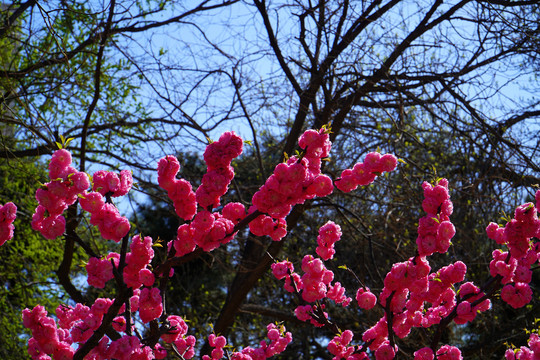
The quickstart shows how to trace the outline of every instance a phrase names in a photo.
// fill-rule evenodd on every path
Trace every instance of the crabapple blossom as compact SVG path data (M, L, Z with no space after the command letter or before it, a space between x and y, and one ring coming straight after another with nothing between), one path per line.
M108 240L112 240L119 243L125 235L126 236L130 229L129 220L125 217L121 216L117 208L113 204L105 203L99 210L93 213L90 219L90 223L95 226L97 226L103 238Z
M113 278L113 266L111 262L112 258L116 267L117 267L119 262L120 255L116 253L110 253L106 258L100 259L91 256L86 266L86 270L88 274L87 282L90 285L97 288L104 288L106 282Z
M175 256L179 257L185 255L194 251L196 247L196 244L192 233L192 229L189 224L182 224L177 230L177 237L173 243L175 251Z
M532 298L532 291L528 283L518 283L513 284L508 284L503 287L501 291L501 299L507 303L514 308L519 308L524 306L530 302Z
M0 205L0 246L2 246L5 242L13 237L14 233L14 227L13 223L16 217L17 208L11 201L3 205Z
M244 205L240 203L234 202L225 205L222 210L222 216L227 219L233 222L234 226L246 216L246 211Z
M276 220L280 223L285 224L284 219L296 204L302 204L307 200L317 196L322 197L331 194L333 190L332 180L326 175L321 174L321 159L327 157L331 146L328 133L324 128L319 131L311 130L306 131L299 139L298 144L305 151L301 158L294 156L288 159L286 163L277 164L273 173L253 196L252 201L254 208ZM261 221L269 222L262 214L260 217L266 220L253 221L250 225L250 230L257 236L269 235L275 240L280 240L287 232L277 235L270 225L264 226Z
M327 223L319 228L319 234L317 238L317 242L318 246L316 250L317 253L324 261L332 259L335 253L334 244L340 240L342 234L341 229L338 225L331 221L328 221Z
M486 232L488 237L493 240L497 242L496 243L501 245L504 244L504 227L500 227L497 223L491 222L486 228Z
M359 288L356 295L356 299L358 303L359 307L365 310L369 310L371 309L376 305L377 301L377 297L371 292L369 288L365 287L367 288Z
M154 251L152 248L153 242L151 237L142 237L139 235L135 235L132 239L130 246L131 252L126 254L126 265L123 271L123 275L124 281L128 287L135 289L139 288L143 284L143 280L148 280L150 276L145 272L146 266L150 263L154 256Z
M376 360L389 360L394 359L396 348L391 346L388 341L386 341L380 346L379 346L375 352L375 356Z
M276 278L276 279L280 280L284 278L294 271L294 267L292 263L290 261L284 260L285 261L277 262L272 264L271 267L273 274Z
M420 349L415 352L414 353L414 360L433 360L434 358L434 354L432 349L428 347L423 347L425 348Z
M316 310L317 305L299 305L294 311L296 317L300 320L305 322L309 321L312 325L316 327L320 327L325 326L319 322L314 318L314 314ZM325 318L328 318L328 313L323 311L326 306L322 305L320 306L322 314Z
M142 288L139 298L139 314L142 321L146 323L157 318L161 315L163 311L162 299L159 288Z
M234 177L234 171L230 165L233 159L237 157L242 153L243 140L232 131L224 133L220 136L219 140L208 145L205 150L203 156L208 168L207 172L203 177L202 182L196 192L196 199L198 204L204 208L214 208L219 205L221 196L225 194L228 190L228 186Z
M371 152L366 155L364 162L355 164L353 168L344 170L339 179L334 182L337 188L344 192L349 192L356 189L359 186L363 186L371 184L378 176L384 172L389 172L394 170L397 165L397 158L391 154L386 154L382 155L377 152Z
M214 348L211 352L211 356L205 355L203 356L203 360L217 360L221 359L224 355L223 347L224 348L226 344L226 338L223 336L217 336L214 334L210 334L208 338L208 342L210 346Z
M540 336L536 333L531 333L528 340L528 347L522 346L518 349L513 350L509 349L506 351L505 356L506 360L515 360L528 359L535 360L540 357Z
M232 240L235 234L233 233L234 223L230 220L217 213L211 213L205 210L199 212L191 224L191 234L196 245L203 249L203 251L211 251L223 244L225 244ZM205 218L197 221L201 213Z
M173 343L176 347L177 348L179 353L183 355L184 359L190 359L194 357L195 351L196 338L192 335L188 335L190 336L182 337L178 337Z
M438 349L436 353L437 359L438 360L459 360L463 359L462 354L461 356L461 351L456 347L448 345L444 345Z
M272 264L272 273L279 280L283 280L286 291L297 294L299 303L294 312L296 317L317 327L334 326L338 334L328 343L328 350L336 359L359 360L373 356L376 360L393 359L398 351L396 341L407 336L414 327L446 326L452 319L457 325L473 321L478 313L491 308L490 296L494 293L465 281L467 266L460 260L432 272L428 257L436 253L447 253L456 230L450 219L453 209L446 178L431 184L424 182L422 207L426 214L418 221L417 255L393 265L384 278L384 288L376 295L363 285L356 293L356 301L364 312L379 304L382 317L361 335L363 346L352 346L353 334L351 330L340 331L327 312L327 298L346 307L351 301L340 282L334 282L334 274L324 264L335 256L334 244L342 237L341 227L330 221L319 228L316 252L321 258L305 255L301 266L303 275L294 272L293 263L287 260ZM253 196L248 212L242 203L226 203L220 212L218 207L234 176L231 161L242 153L243 140L233 132L228 132L207 147L203 155L208 169L195 192L188 180L176 178L181 166L174 156L165 156L157 164L158 182L172 201L177 215L186 222L178 227L176 238L168 243L169 255L167 260L193 252L197 246L207 253L228 242L247 225L255 236L269 236L277 242L287 235L287 216L294 206L316 197L325 197L333 192L332 178L322 173L321 164L329 155L331 145L328 128L308 130L297 141L303 152L276 166L273 173ZM109 326L119 333L114 337L103 336L84 358L93 360L114 359L144 360L165 358L171 346L186 360L194 357L197 339L188 333L187 319L174 315L163 315L165 294L153 284L167 278L164 270L153 270L153 238L134 235L127 254L124 247L125 265L119 270L120 254L111 253L101 258L90 257L86 266L89 286L101 288L113 277L113 267L122 274L124 285L118 277L119 288L130 292L123 304L114 305L115 299L99 298L92 304L61 305L56 310L57 323L41 306L23 310L23 324L32 331L27 350L34 359L72 359L77 348L83 348L109 314ZM90 223L98 228L104 238L120 242L130 231L129 221L120 215L110 198L127 194L133 183L131 172L125 169L118 173L101 170L93 174L93 185L86 174L72 167L71 154L66 150L57 150L49 163L49 182L35 192L39 205L32 218L32 227L50 239L63 235L66 228L65 210L79 199L82 209L91 214ZM490 272L501 292L501 299L514 308L522 307L531 301L532 266L538 262L540 247L534 238L540 235L539 217L540 189L533 202L516 207L513 219L503 226L491 222L486 228L487 236L508 249L493 251ZM343 171L335 186L345 192L370 184L380 175L396 169L397 159L393 154L367 153L363 162ZM262 360L283 352L292 340L292 335L282 325L268 324L267 330L268 341L261 341L259 347L245 347L226 356L238 360ZM447 345L441 346L434 355L435 343L431 348L424 347L414 352L414 360L452 360L463 358L458 348ZM0 208L0 245L12 236L16 207L10 202ZM540 355L540 339L533 333L527 345L505 354L507 359L532 359ZM220 359L225 356L226 337L210 334L207 341L213 349L201 358L207 360ZM146 324L151 322L150 331L159 330L151 341L140 336L130 317ZM173 270L168 263L166 267L170 277Z
M349 330L345 330L342 334L333 338L329 343L327 347L329 352L334 355L333 360L339 360L345 358L345 359L349 358L355 350L355 346L348 346L353 338L353 332Z
M271 237L273 241L278 241L282 239L287 233L286 226L286 221L284 218L274 219L272 217L264 215L260 215L249 223L250 230L254 235L259 236L263 236L267 235Z
M494 277L498 275L502 276L501 283L504 284L513 282L515 271L516 271L518 262L516 258L510 257L508 252L503 252L499 249L495 249L492 253L493 260L490 262L490 274Z
M277 326L274 324L269 324L267 327L267 335L270 342L260 341L260 347L256 348L248 346L238 352L234 352L227 357L234 360L264 360L278 354L283 352L292 340L292 336L290 332L286 332L285 326ZM204 360L219 359L223 356L223 348L226 343L226 339L222 336L217 336L214 334L209 335L209 344L214 348L210 356L206 355L202 356Z
M333 273L329 270L327 270L321 260L310 255L305 255L302 261L302 269L305 273L302 277L303 288L302 297L306 302L313 302L321 299L326 296L328 287L333 279Z
M336 304L340 304L345 307L349 305L352 300L350 297L345 296L345 289L339 282L335 282L337 283L328 285L328 290L326 294L326 297L331 300L333 300Z
M127 194L131 188L133 184L133 180L131 172L127 170L123 170L118 174L108 171L100 170L95 172L93 176L93 191L98 192L104 196L109 195L112 197L116 197L123 196Z
M31 224L33 229L39 232L48 239L54 239L62 235L65 230L65 219L62 214L68 207L76 202L79 195L86 191L90 187L90 182L86 174L78 171L71 166L71 154L65 149L54 151L49 166L49 176L51 180L36 191L36 199L39 204L32 218Z
M52 318L47 316L47 312L43 306L38 305L31 310L25 308L22 313L23 324L26 328L30 329L32 333L32 337L29 342L28 352L32 357L37 359L41 354L50 355L58 354L59 351L64 352L68 349L64 345L70 346L70 343L67 343L60 339L55 320Z
M454 319L455 324L463 324L472 321L476 316L480 312L487 311L491 306L491 302L488 298L473 307L471 303L475 302L484 296L483 292L476 286L470 282L466 282L460 286L459 292L460 300L457 307L457 315Z
M158 161L157 171L158 173L158 183L163 189L167 191L168 197L172 200L176 212L179 217L185 220L191 220L197 211L197 206L195 193L190 182L184 179L176 179L176 176L180 168L180 165L176 157L169 155Z
M427 256L436 252L445 253L448 249L450 245L450 241L455 234L455 229L453 224L448 220L453 211L453 206L448 193L448 181L445 179L441 179L434 185L424 182L422 186L424 191L424 198L422 206L427 215L419 220L417 244L418 248L418 252L420 256Z
M366 343L369 343L369 349L373 351L379 348L388 338L388 324L386 320L386 314L373 326L364 332L362 336L362 340Z
M161 339L168 343L172 343L179 338L184 337L187 333L188 327L184 320L179 316L175 315L171 315L166 318L170 325L170 329L166 334L161 335Z

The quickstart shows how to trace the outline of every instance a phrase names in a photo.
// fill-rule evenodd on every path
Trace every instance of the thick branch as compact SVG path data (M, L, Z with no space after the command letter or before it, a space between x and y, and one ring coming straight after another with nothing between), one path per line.
M3 25L0 29L0 38L4 37L11 27L22 14L30 7L34 6L37 2L36 0L30 0L22 4L13 12L11 16L7 17Z

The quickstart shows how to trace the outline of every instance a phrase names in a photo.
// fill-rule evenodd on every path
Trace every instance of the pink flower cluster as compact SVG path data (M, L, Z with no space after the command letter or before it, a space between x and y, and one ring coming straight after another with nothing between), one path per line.
M118 313L119 315L114 318L111 325L113 329L119 332L126 332L127 324L125 314L126 316L125 304L123 304ZM139 309L140 297L140 293L141 293L140 289L135 289L132 295L129 300L130 308L130 313L136 313ZM131 330L134 331L134 324L131 324ZM110 299L105 299L108 300Z
M228 187L234 176L234 170L231 165L232 160L237 157L242 153L243 145L243 140L232 131L221 135L218 141L212 143L207 146L203 155L207 166L207 173L203 176L201 184L196 192L196 199L199 205L206 209L211 209L219 206L221 197L228 191Z
M485 298L485 294L480 289L471 282L466 282L459 287L459 297L456 310L457 316L453 319L456 324L464 324L468 322L472 322L476 317L478 313L488 311L491 307L491 301Z
M367 354L363 353L359 354L353 354L355 350L355 346L349 346L349 345L353 338L353 332L349 330L345 330L342 334L335 336L330 342L327 347L328 351L334 356L332 360L338 360L342 359L353 360L359 360L368 359Z
M532 291L529 285L532 278L531 267L540 260L540 244L533 244L532 237L540 238L540 221L538 217L538 208L532 203L528 203L518 206L514 213L514 218L503 227L493 222L486 227L487 236L499 244L508 246L509 251L496 250L492 252L493 259L490 264L490 274L494 277L501 276L501 284L506 284L501 291L501 299L514 308L521 308L530 302L532 298ZM540 189L536 193L537 206L540 198Z
M202 183L194 193L190 183L183 179L176 179L176 175L180 169L180 165L177 159L170 155L160 160L158 164L158 181L161 187L167 191L169 196L173 201L177 215L190 223L182 224L177 231L177 238L168 246L173 246L175 250L175 256L182 256L192 252L198 246L205 251L211 251L228 242L234 237L234 225L245 217L245 207L239 203L228 204L222 209L223 215L217 212L212 213L211 209L219 205L221 196L228 192L228 187L234 176L234 170L230 164L234 158L242 153L243 140L233 132L226 132L216 141L207 146L204 155L208 168L207 173L203 176ZM197 213L197 203L204 208Z
M388 314L392 316L392 332L400 338L406 337L413 327L430 327L439 323L456 309L456 315L453 320L458 324L463 324L474 319L478 313L489 309L491 304L478 287L469 282L462 284L459 289L459 298L456 298L456 293L454 285L464 280L466 271L466 265L460 261L442 268L438 272L430 274L430 266L425 258L417 256L408 260L407 262L395 264L387 275L384 282L385 286L379 297L379 301L386 311L384 315L376 325L364 332L363 339L366 343L370 343L370 349L375 350L388 341ZM426 305L430 303L430 308Z
M36 198L39 204L32 218L32 229L41 232L43 236L49 239L56 238L64 233L66 224L63 212L80 198L81 207L92 214L90 221L92 225L97 226L103 238L119 242L129 231L130 227L128 219L120 215L117 208L112 204L106 203L103 194L114 196L125 195L130 189L133 182L130 171L122 171L119 178L114 172L99 171L94 174L94 188L101 192L86 192L90 185L90 181L86 173L78 171L71 166L72 159L70 153L64 149L54 151L49 166L49 175L52 180L36 191Z
M163 306L161 294L159 289L155 287L151 288L144 287L140 292L139 303L139 315L143 323L147 323L158 318L162 314L163 310Z
M319 131L311 130L306 131L299 139L299 145L304 151L302 158L293 156L285 163L278 164L272 174L255 194L252 199L253 207L250 211L258 210L269 216L262 215L250 224L250 230L257 236L269 235L274 240L279 240L286 235L286 223L285 218L296 204L301 204L316 196L323 197L333 193L333 186L331 178L321 173L321 167L322 159L328 157L331 146L327 129L323 128Z
M302 290L301 294L303 299L307 302L314 302L323 299L326 295L328 287L333 279L334 277L334 273L326 268L321 260L310 255L305 255L302 261L302 270L305 272L302 276L299 288Z
M241 351L232 353L230 357L231 360L264 360L283 352L292 340L292 334L286 331L285 327L282 325L278 326L272 323L267 325L267 336L270 342L260 341L260 347L256 348L250 347L246 347Z
M155 288L149 288L154 285L155 277L148 267L154 255L154 251L152 248L153 243L150 237L141 237L137 235L132 238L130 246L131 252L126 254L126 265L123 270L123 279L127 286L133 288L136 292L143 286L147 286L141 290L138 296L139 314L142 321L146 323L157 318L162 314L163 308L161 295L159 289ZM116 253L110 253L105 259L99 259L94 257L90 258L86 267L88 274L88 284L98 288L103 288L106 282L113 278L113 261L115 266L118 267L120 255Z
M211 251L233 239L235 235L234 228L235 223L243 211L243 205L239 203L235 203L237 209L230 213L231 207L228 208L228 212L224 212L229 216L233 216L233 220L221 215L219 212L213 213L206 210L199 211L193 220L190 224L184 224L179 227L177 231L177 238L172 242L176 252L174 256L182 256L191 252L198 246L205 251Z
M82 209L90 213L91 213L90 223L95 226L97 226L103 238L108 240L112 240L119 243L123 237L127 235L130 229L129 220L125 217L121 216L117 208L113 204L105 202L105 198L99 192L84 192L80 198L80 202Z
M378 360L394 359L398 350L394 337L405 338L414 327L429 327L454 321L457 325L473 321L479 312L489 310L491 303L488 294L471 282L465 282L467 267L459 261L432 272L427 256L448 251L455 229L449 218L453 210L446 179L440 179L433 185L426 182L422 185L425 198L422 205L426 215L419 220L417 244L418 254L406 261L394 264L384 279L384 286L378 297L363 285L355 295L360 309L369 310L378 305L384 312L376 324L362 334L363 346L352 346L353 332L345 329L329 342L328 349L335 359L360 360L372 355ZM246 208L238 202L225 205L221 212L215 211L235 174L230 162L242 152L242 139L231 131L207 147L204 156L208 169L195 193L188 181L176 178L180 165L175 157L167 156L158 162L158 182L173 201L177 215L188 222L178 227L177 238L169 243L179 257L191 252L198 246L204 251L211 251L232 239L240 221L246 217ZM161 340L172 345L187 360L194 356L196 338L188 335L188 325L179 315L163 316L163 294L154 285L156 278L150 267L154 254L151 237L134 236L122 270L124 283L134 291L127 308L125 303L115 316L112 326L122 336L115 342L104 336L85 359L163 359L168 353L162 345L146 346L144 338L130 335L136 330L133 323L127 329L127 324L134 313L145 324L160 318ZM92 214L90 222L98 227L104 238L120 241L129 231L129 223L110 202L110 197L126 195L133 182L130 171L116 173L99 171L94 174L92 192L87 191L90 185L89 177L71 167L71 155L64 149L54 153L49 168L50 182L36 192L39 205L33 218L33 226L49 238L57 237L65 231L64 211L79 198L82 208ZM277 166L271 176L253 197L253 205L248 212L263 213L248 224L253 234L279 240L286 235L286 217L295 205L318 196L326 196L333 192L332 180L321 172L321 162L330 152L329 131L324 128L319 131L307 130L298 141L304 153ZM501 298L516 309L531 301L531 267L539 261L540 246L531 239L540 237L540 222L537 209L540 204L540 190L536 194L536 206L530 202L517 208L513 219L503 227L492 223L487 228L488 236L509 250L494 250L490 270L498 285L502 284ZM110 299L97 299L91 307L79 304L74 307L62 306L57 309L58 326L41 305L23 311L23 324L33 332L28 351L34 359L71 359L77 347L89 340L114 302ZM295 273L292 262L284 261L271 265L275 278L285 280L285 289L301 296L303 304L294 309L297 318L317 326L333 325L325 311L325 298L347 307L351 301L340 282L334 282L334 273L326 268L321 259L306 254L302 261L303 276ZM204 360L216 360L225 357L238 360L262 360L283 352L293 337L283 326L268 324L267 329L268 342L263 340L258 348L246 347L241 351L225 355L226 337L211 334L208 341L213 350ZM370 184L379 174L395 169L398 160L391 154L368 153L364 161L344 171L335 184L341 191L351 191L359 186ZM88 284L102 289L119 266L120 254L112 253L103 258L90 258L87 265ZM341 227L330 221L319 229L316 253L327 262L335 255L334 245L341 237ZM414 360L455 360L463 358L456 347L444 345L439 348L422 348L414 353ZM533 333L527 347L505 353L507 359L536 359L540 351L540 339ZM16 207L7 204L0 208L0 245L5 233L12 236Z
M104 239L120 242L123 237L127 235L130 229L129 220L125 217L121 216L116 206L108 201L106 203L106 198L124 196L130 191L133 184L132 173L127 170L122 170L119 175L113 172L103 170L99 170L93 174L93 192L84 192L80 197L80 204L83 209L91 214L90 223L97 227Z
M458 348L453 346L447 345L443 345L436 351L437 360L459 360L463 359L461 352ZM426 347L419 350L414 353L414 360L434 360L435 357L432 348Z
M418 255L404 262L394 264L384 279L384 287L379 296L378 302L386 312L375 325L363 333L362 338L366 345L375 355L375 359L393 359L398 349L397 345L390 345L389 331L400 338L406 337L413 327L430 327L439 323L450 315L456 324L463 324L474 319L478 312L485 311L490 308L490 301L480 289L470 282L463 283L459 288L459 297L453 287L464 281L467 268L464 263L458 261L432 273L426 255L430 255L437 251L446 252L449 245L449 240L453 235L454 231L445 230L443 223L451 224L449 218L452 211L452 204L449 199L446 179L441 179L435 186L425 183L423 184L425 199L423 206L428 215L421 219L419 227L419 247L424 246L425 238L432 236L436 245L429 251L420 250ZM356 299L359 306L366 311L377 305L377 298L366 286L357 290ZM438 359L461 359L459 349L444 345L436 353ZM331 351L334 355L342 351L347 354L351 352L347 336L344 343L342 338L335 338ZM434 355L431 349L425 348L415 352L415 359L433 359ZM429 232L425 223L431 219L438 220L429 223ZM358 349L354 354L363 353L364 349Z
M152 248L153 242L150 236L142 237L136 234L132 239L130 246L130 252L126 254L126 266L123 271L124 275L124 281L128 287L131 287L135 289L141 287L143 284L143 279L146 283L144 285L149 286L153 286L153 277L149 281L145 279L147 276L146 270L154 256L154 251Z
M180 168L180 165L176 157L169 155L159 160L157 169L158 173L158 182L161 187L168 192L168 196L173 202L177 215L184 220L191 220L196 213L197 209L197 205L195 195L190 182L184 179L176 179L176 176Z
M277 326L274 324L267 324L267 336L270 341L270 343L261 340L259 348L246 347L241 352L233 352L230 356L227 353L227 358L238 360L264 360L278 354L283 352L292 340L292 336L290 332L286 332L285 326ZM218 360L224 357L224 348L226 344L226 338L223 336L217 336L214 334L209 335L209 344L213 349L210 356L205 354L202 358L204 360Z
M188 327L184 320L179 316L175 315L171 315L166 318L170 325L170 329L167 333L162 335L161 339L170 344L174 344L180 353L185 355L182 356L186 359L193 358L194 354L194 347L196 342L196 338L192 335L186 336L188 331Z
M316 327L322 327L324 326L323 322L328 318L328 313L323 310L327 307L323 304L319 305L315 304L310 304L306 305L300 305L296 307L294 311L295 315L300 321L309 322ZM324 319L321 317L324 316Z
M88 275L87 280L88 284L96 288L104 288L107 281L111 280L113 277L113 265L111 261L112 260L117 268L118 266L120 255L116 253L109 253L105 258L99 259L95 257L90 257L86 266L86 270Z
M62 214L68 207L76 202L79 194L81 194L90 187L90 182L88 177L84 172L80 172L71 166L72 161L71 154L65 149L54 151L49 166L49 177L52 180L36 191L36 198L39 204L33 215L31 224L33 229L40 232L46 239L54 239L62 235L65 231L66 221Z
M126 265L123 271L123 278L127 286L137 289L144 285L150 287L154 284L155 276L148 267L154 256L154 251L152 248L153 242L150 237L142 237L136 235L131 239L130 250L132 251L126 254ZM103 288L106 282L113 278L113 265L118 268L120 256L118 253L111 252L105 258L101 259L91 257L87 263L86 268L88 275L88 284L97 288Z
M407 336L413 326L420 326L422 317L423 301L415 298L421 293L427 290L428 282L427 277L430 270L430 266L425 258L416 257L408 260L409 261L394 264L392 268L384 280L384 287L379 297L380 304L387 310L383 316L376 325L364 332L363 339L366 342L371 342L370 348L373 352L388 341L388 325L386 320L388 315L392 314L392 328L396 335L402 338ZM366 302L366 309L373 306L373 297L370 291L366 290L363 291L359 290L360 296L357 292L357 297ZM360 306L365 304L358 301Z
M259 215L257 218L250 222L249 226L252 233L257 236L264 236L266 235L270 237L275 241L279 241L286 236L287 232L287 224L285 218L274 219L270 216L264 215ZM250 213L256 210L254 206L250 208Z
M110 195L112 197L117 197L126 195L130 190L133 184L133 180L131 171L126 170L122 170L119 175L113 172L103 170L99 170L93 174L93 191L98 192L104 196Z
M449 217L453 211L453 206L448 191L448 181L445 179L440 179L435 186L425 182L422 185L424 192L424 199L422 205L423 209L427 214L419 220L417 244L418 248L418 252L420 256L428 256L436 252L442 253L446 253L451 243L450 241L455 234L455 226L450 222Z
M28 343L28 352L33 359L46 360L52 359L50 355L54 356L55 359L68 359L72 358L75 351L71 346L71 337L68 331L61 329L57 329L56 323L53 318L47 317L47 312L43 306L37 305L33 310L25 309L22 314L23 318L23 325L32 331L32 336Z
M428 279L428 287L422 297L417 297L417 305L416 309L422 309L421 304L425 301L431 303L431 307L426 309L425 314L420 320L420 326L427 327L438 324L447 316L452 312L456 305L456 293L454 290L454 285L464 280L467 269L464 263L459 261L442 268L436 273L429 274Z
M369 310L373 308L377 303L377 299L376 295L372 293L368 287L362 287L357 290L356 297L355 297L357 301L359 307L365 310Z
M29 341L28 351L32 358L40 360L61 359L72 359L76 349L72 345L77 343L81 344L87 341L101 324L104 315L112 304L114 300L99 298L90 308L79 303L75 308L60 305L55 312L58 319L58 326L53 318L47 316L47 313L43 306L38 305L32 310L27 309L23 310L23 324L32 331L32 336ZM85 359L94 360L116 359L123 360L133 359L148 360L161 357L155 357L153 349L141 344L140 340L135 336L124 335L119 339L112 342L105 336ZM124 307L119 312L125 312Z
M108 311L114 300L99 297L91 307L79 304L74 307L61 305L56 309L57 325L54 319L48 316L44 307L39 305L31 310L27 309L23 310L23 324L32 331L32 337L29 341L29 353L33 359L43 360L58 359L72 359L76 349L73 345L85 343L100 326L104 316ZM97 347L93 349L84 359L102 360L114 358L127 360L136 359L144 360L159 359L166 357L167 352L159 343L153 348L143 345L138 337L125 334L120 339L112 341L107 337L102 338ZM165 343L173 343L186 360L194 357L194 347L196 340L194 336L186 336L188 328L182 317L171 315L166 319L171 329L160 337ZM143 319L145 312L159 312L150 308L158 305L156 301L145 301L146 297L152 298L156 289L149 289L145 288L141 291L135 290L133 295L129 300L132 313L138 311ZM126 308L124 304L120 309L112 325L115 330L121 333L126 331L126 323L124 315Z
M231 354L227 354L227 359L244 360L264 360L273 356L281 353L285 350L287 346L292 340L292 336L290 332L286 332L285 326L278 326L272 323L267 325L267 336L270 342L261 341L259 348L245 347L241 352L234 352ZM210 355L203 355L202 360L219 360L225 356L224 348L227 342L225 336L217 336L214 334L210 334L208 340L209 345L213 348Z
M343 306L348 306L353 299L345 296L345 289L338 281L334 284L331 283L334 278L333 272L325 267L321 259L315 258L311 255L305 255L302 261L302 269L304 273L301 278L295 271L292 263L288 261L277 262L271 265L274 276L279 280L285 279L285 283L284 288L289 292L296 292L300 293L304 301L311 303L327 298ZM311 304L298 307L295 311L296 317L303 321L310 321L315 325L320 326L320 322L312 321L311 314L313 311Z
M512 350L514 349L508 349L505 354L505 360L536 360L540 358L540 336L536 333L531 333L531 334L528 340L528 346L522 346L518 349Z
M332 259L335 253L334 244L340 240L342 234L340 226L329 220L327 223L319 228L319 234L317 240L318 247L316 248L316 252L322 259L326 261Z
M14 227L13 223L16 217L17 207L11 202L9 202L4 205L0 205L0 246L2 246L5 242L13 237L14 233Z
M220 244L224 244L230 241L234 236L233 230L234 228L234 222L217 213L212 213L203 210L196 215L190 226L193 238L196 244L205 251L211 251L218 247Z
M397 165L397 158L391 154L386 154L382 155L377 152L371 152L366 155L364 162L355 164L353 168L344 170L339 179L335 181L335 184L338 189L344 192L349 192L354 190L359 186L363 186L371 184L378 176L384 172L389 172L394 170Z
M227 342L225 337L223 336L217 336L214 334L210 334L208 340L209 345L214 348L213 349L210 356L206 355L203 356L203 360L218 360L224 357L224 352L223 348L225 347L226 343Z

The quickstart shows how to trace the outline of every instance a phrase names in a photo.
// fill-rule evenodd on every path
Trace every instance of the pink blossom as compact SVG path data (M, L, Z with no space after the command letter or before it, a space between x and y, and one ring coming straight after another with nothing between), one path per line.
M88 275L87 281L89 285L98 288L104 288L106 282L113 278L112 266L111 262L107 259L99 259L91 256L86 266L86 268Z
M235 225L246 216L246 211L244 205L240 203L232 202L234 203L229 203L225 205L222 211L222 216L232 221Z
M427 347L423 347L425 348L420 349L415 352L414 353L414 360L433 360L434 358L434 354L431 348Z
M459 349L456 347L448 345L445 345L440 348L436 351L437 360L462 360L463 358Z
M392 347L389 343L385 343L380 346L379 346L375 352L375 356L376 360L389 360L394 359L396 349Z
M328 351L334 356L333 360L345 359L352 355L354 351L354 346L348 346L353 338L353 333L349 330L345 330L342 334L333 338L328 345Z
M369 288L365 287L367 288L359 288L356 295L356 299L360 308L367 310L371 309L376 305L377 301L377 297L371 292Z
M289 275L289 272L293 272L294 271L294 267L292 263L288 261L285 260L280 262L274 263L271 266L272 271L274 276L279 280L283 279L284 278Z
M143 323L147 323L159 317L162 313L163 309L162 300L159 288L142 288L139 299L139 314L141 319Z
M179 338L184 337L187 333L188 327L184 320L179 316L175 315L171 315L166 318L170 325L170 329L166 334L161 335L161 339L162 339L167 343L171 343L175 341Z
M16 217L17 208L11 201L2 206L0 204L0 247L8 240L13 239L14 231L14 227L13 223Z
M529 303L532 299L532 291L529 285L525 283L516 283L513 285L509 284L504 286L501 291L501 299L510 305L514 308L519 308L524 306Z

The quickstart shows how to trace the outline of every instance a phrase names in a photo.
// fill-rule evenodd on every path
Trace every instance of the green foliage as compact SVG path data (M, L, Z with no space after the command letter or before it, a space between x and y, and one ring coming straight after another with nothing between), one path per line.
M5 359L22 359L28 357L26 350L28 331L22 327L21 312L24 308L31 308L38 304L45 306L48 311L54 311L61 300L66 299L62 290L57 283L54 272L59 262L63 242L47 240L38 233L32 230L30 226L31 217L37 204L33 196L41 181L45 180L46 173L43 164L29 160L17 160L0 163L0 204L11 200L18 206L18 216L15 222L16 229L15 236L0 248L0 311L2 315L0 319L0 358Z

